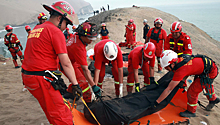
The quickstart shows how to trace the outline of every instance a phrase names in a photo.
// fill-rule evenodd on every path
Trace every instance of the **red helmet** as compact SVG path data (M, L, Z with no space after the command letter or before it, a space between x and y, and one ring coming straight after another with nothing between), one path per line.
M79 35L91 37L97 37L98 33L97 34L97 29L96 24L94 24L89 22L85 22L83 23L77 27L78 28L74 31L78 32Z
M72 26L73 31L75 28L76 30L76 26Z
M47 20L47 17L45 13L41 12L40 14L39 12L38 19L41 20Z
M177 32L181 32L182 28L181 23L179 22L175 22L171 24L171 28L170 29L171 33Z
M149 58L153 58L153 57L155 54L155 49L156 49L154 44L151 42L146 43L143 47L143 51L145 56Z
M155 19L154 24L154 25L159 24L163 25L161 24L163 24L163 20L159 17Z
M14 29L9 25L7 25L5 28L6 32L7 30Z
M25 28L25 30L31 30L31 27L28 25L26 25Z
M55 11L59 13L64 16L68 21L69 19L71 26L73 23L73 21L75 17L75 12L71 5L67 2L65 1L60 1L53 3L51 6L45 5L42 6L48 11L51 12L51 11Z
M101 26L104 27L107 25L104 23L102 23Z
M130 19L129 22L132 23L134 22L133 19Z
M67 30L69 30L68 26L66 29Z

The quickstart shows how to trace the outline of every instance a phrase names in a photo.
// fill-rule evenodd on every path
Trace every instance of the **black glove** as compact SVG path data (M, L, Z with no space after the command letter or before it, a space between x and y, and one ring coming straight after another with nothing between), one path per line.
M135 92L140 92L140 83L135 83Z
M154 79L154 77L149 77L150 81L150 84L155 84L159 85Z
M20 46L20 49L23 50L23 48L24 47Z
M93 86L92 87L93 91L96 96L97 97L101 97L101 91L100 87L99 87L95 85Z
M186 83L184 81L180 81L178 85L180 88L185 88L182 86Z
M81 89L79 85L78 84L76 85L72 85L72 90L73 94L72 92L74 99L76 97L78 100L82 95L83 94Z
M156 100L152 103L151 104L151 108L155 108L159 105L157 101Z

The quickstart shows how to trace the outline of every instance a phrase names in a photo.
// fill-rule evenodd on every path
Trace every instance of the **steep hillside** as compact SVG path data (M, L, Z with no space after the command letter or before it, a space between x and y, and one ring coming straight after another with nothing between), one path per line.
M2 17L0 21L0 29L3 29L5 25L9 24L13 26L21 25L30 23L34 23L38 22L37 17L40 12L45 12L47 15L48 13L42 6L42 4L45 4L50 5L55 2L57 1L53 0L1 0L0 5L0 12L1 10L0 16ZM92 13L93 11L93 9L90 3L86 2L83 0L65 0L68 2L72 5L74 9L77 14L81 14Z

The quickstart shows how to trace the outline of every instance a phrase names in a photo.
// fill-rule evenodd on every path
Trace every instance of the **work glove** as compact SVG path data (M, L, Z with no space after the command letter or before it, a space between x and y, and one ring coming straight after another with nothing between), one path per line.
M152 103L151 104L151 108L155 108L159 105L156 100Z
M23 50L23 48L24 47L20 46L20 49Z
M126 37L126 34L124 34L124 37Z
M154 84L159 85L158 82L154 80L154 77L149 77L150 81L150 84Z
M123 97L123 83L120 83L119 86L119 98Z
M184 88L185 81L184 83L184 81L180 81L178 85L180 88Z
M140 92L140 83L135 83L135 92Z
M133 33L133 36L135 36L135 33Z
M83 93L82 92L81 88L80 88L79 84L75 85L72 85L72 92L74 99L76 97L77 100L81 97Z
M96 96L97 97L101 97L101 91L100 87L99 87L95 85L91 87L93 88L92 89L94 93Z

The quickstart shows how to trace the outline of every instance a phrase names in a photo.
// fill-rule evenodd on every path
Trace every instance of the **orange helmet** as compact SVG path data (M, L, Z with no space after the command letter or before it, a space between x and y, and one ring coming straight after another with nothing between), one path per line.
M67 2L65 1L58 1L54 3L50 6L46 5L43 5L43 6L46 10L50 12L54 11L60 13L64 18L68 20L71 25L73 25L73 21L75 17L75 12L71 5Z
M154 25L159 24L163 25L161 24L163 24L163 20L159 17L155 19L154 24Z
M146 43L143 47L143 51L145 56L149 58L153 58L154 54L155 56L155 51L156 47L155 46L152 42L150 42Z
M7 30L14 29L9 25L7 25L5 28L6 32Z
M181 23L179 22L175 22L171 24L171 28L170 29L171 33L177 32L181 32L182 28Z
M107 25L104 23L102 23L101 26L104 27Z
M47 17L45 13L41 12L40 14L39 12L38 19L41 20L47 20Z
M97 37L98 33L97 32L97 28L96 24L94 24L89 22L85 22L83 23L80 25L79 25L75 31L78 32L79 35L91 37Z
M76 30L76 26L72 26L73 31L75 28Z

